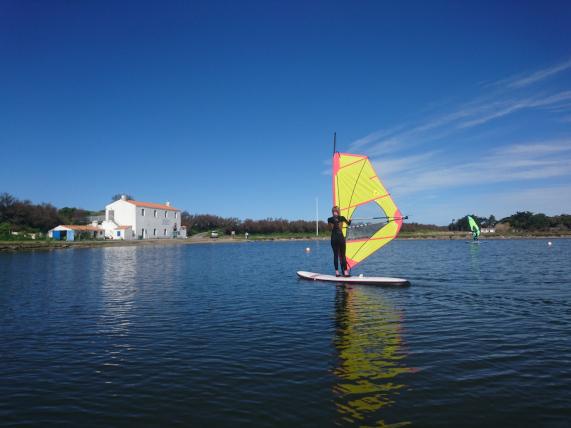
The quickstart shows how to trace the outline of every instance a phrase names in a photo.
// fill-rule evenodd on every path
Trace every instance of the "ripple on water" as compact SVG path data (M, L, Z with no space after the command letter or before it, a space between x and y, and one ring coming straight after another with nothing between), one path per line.
M0 425L191 426L332 426L567 426L571 396L571 266L571 241L557 240L549 251L542 241L493 241L476 248L454 241L396 241L366 262L358 273L406 277L413 282L409 288L340 287L296 280L295 270L329 271L331 255L328 242L294 242L204 246L130 247L0 255L0 396Z

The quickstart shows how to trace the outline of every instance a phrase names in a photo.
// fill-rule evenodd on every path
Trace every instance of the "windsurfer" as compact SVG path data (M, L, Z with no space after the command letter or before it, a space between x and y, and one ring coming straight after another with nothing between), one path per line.
M478 240L480 233L480 229L476 222L472 216L467 216L468 224L472 232L472 237L474 242L478 241Z
M333 251L335 272L337 277L341 276L339 272L339 260L341 260L341 268L344 276L348 277L350 275L347 269L346 252L346 241L342 231L343 223L350 225L351 221L346 219L344 216L340 216L340 210L338 206L334 206L332 209L332 217L328 218L328 223L332 231L331 236L331 244Z

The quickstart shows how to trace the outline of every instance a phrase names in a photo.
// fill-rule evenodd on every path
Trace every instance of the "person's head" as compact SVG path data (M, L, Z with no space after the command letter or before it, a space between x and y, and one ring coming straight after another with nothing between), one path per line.
M335 216L339 216L340 214L340 210L338 206L333 206L332 209L332 214Z

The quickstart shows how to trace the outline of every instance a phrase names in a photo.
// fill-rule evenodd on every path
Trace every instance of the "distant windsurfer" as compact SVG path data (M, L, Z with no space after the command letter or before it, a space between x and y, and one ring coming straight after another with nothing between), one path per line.
M348 277L350 275L347 269L346 252L346 241L342 231L343 223L350 225L351 221L346 219L344 216L340 216L340 210L338 206L334 206L332 209L332 217L328 218L328 223L332 231L331 236L331 245L333 250L335 273L337 277L341 276L339 272L339 260L341 260L341 268L344 276Z
M468 224L472 233L473 242L478 242L478 240L480 233L480 229L476 222L472 216L467 216Z

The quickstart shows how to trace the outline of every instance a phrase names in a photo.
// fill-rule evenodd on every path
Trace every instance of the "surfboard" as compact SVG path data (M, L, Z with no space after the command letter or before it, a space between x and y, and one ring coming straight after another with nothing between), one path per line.
M332 275L321 274L312 272L302 271L298 271L297 274L301 279L308 280L329 282L349 284L383 285L388 286L401 286L410 285L409 281L401 278L383 277L367 277L363 276L339 277Z

